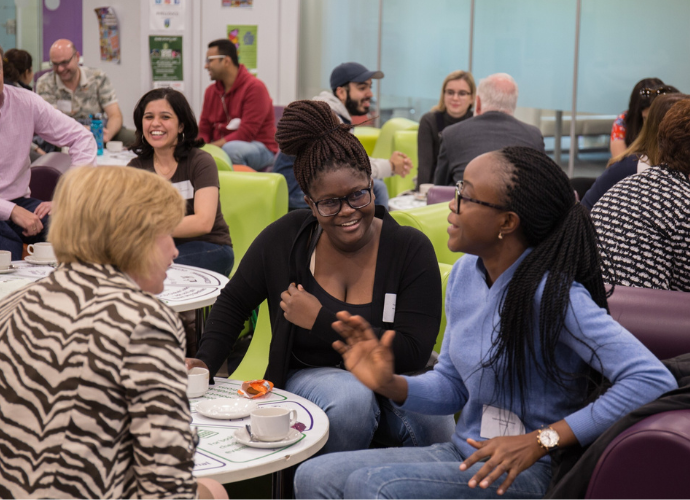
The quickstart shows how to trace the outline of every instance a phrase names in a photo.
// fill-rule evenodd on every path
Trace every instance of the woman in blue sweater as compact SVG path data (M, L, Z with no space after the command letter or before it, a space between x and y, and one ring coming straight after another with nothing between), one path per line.
M584 208L576 202L566 174L544 154L525 147L513 147L480 156L469 164L450 207L449 248L469 254L456 262L448 283L446 306L448 324L439 361L434 370L413 378L394 374L390 347L396 332L388 331L379 341L362 318L341 311L334 326L348 342L333 345L344 357L346 366L367 387L389 398L405 410L431 414L449 414L462 411L450 442L417 449L385 449L333 454L308 461L298 469L294 483L297 498L490 498L506 494L514 498L542 498L551 478L549 451L577 444L587 446L620 417L677 386L674 378L640 342L609 316L596 245L595 231ZM602 376L613 384L604 393Z

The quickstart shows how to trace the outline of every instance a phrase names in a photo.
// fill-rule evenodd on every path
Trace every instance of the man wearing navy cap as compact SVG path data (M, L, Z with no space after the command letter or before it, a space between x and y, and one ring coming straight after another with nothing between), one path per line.
M368 113L373 95L371 88L373 79L381 79L385 75L380 71L370 71L363 65L354 62L342 63L335 68L331 74L330 80L331 92L325 90L312 99L327 103L343 123L351 124L353 116L362 116ZM369 157L374 181L375 204L388 206L388 195L386 187L381 179L396 174L403 177L409 173L412 167L410 159L404 154L396 151L392 154L390 159ZM273 167L273 172L279 172L285 176L288 184L289 192L289 209L302 208L307 208L303 193L296 182L292 168L295 158L279 152Z

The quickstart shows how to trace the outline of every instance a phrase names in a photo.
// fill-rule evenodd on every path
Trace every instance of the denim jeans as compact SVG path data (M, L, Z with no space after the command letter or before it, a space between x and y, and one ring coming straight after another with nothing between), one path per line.
M194 266L216 272L225 276L229 276L234 264L234 253L232 247L228 245L221 245L203 241L193 241L177 245L179 256L173 261L178 264Z
M258 141L249 142L236 140L227 142L221 147L229 156L233 164L245 165L257 170L264 168L273 163L274 157L274 153L269 150L264 144Z
M404 411L394 407L388 399L377 395L363 385L348 371L337 368L324 367L295 370L289 372L285 389L309 400L321 408L329 418L329 439L320 453L330 453L334 452L367 449L373 441L386 446L425 446L450 440L454 427L453 416L433 416Z
M45 241L48 231L49 217L47 214L41 221L43 225L43 230L35 236L27 237L22 234L24 228L22 228L10 220L4 221L0 221L0 250L6 250L12 252L12 260L21 260L23 248L23 242L28 244ZM10 201L21 207L33 213L42 201L32 198L26 198L22 197Z
M375 195L375 205L379 205L384 206L388 211L388 206L389 196L386 185L383 180L379 179L373 179L373 191Z
M300 465L295 474L294 489L295 498L498 498L497 489L505 479L505 473L486 489L468 487L467 483L485 463L479 462L465 471L459 471L459 464L465 459L452 441L421 448L394 448L365 450L319 456ZM543 498L551 478L551 468L549 463L538 462L519 474L505 493L504 498Z

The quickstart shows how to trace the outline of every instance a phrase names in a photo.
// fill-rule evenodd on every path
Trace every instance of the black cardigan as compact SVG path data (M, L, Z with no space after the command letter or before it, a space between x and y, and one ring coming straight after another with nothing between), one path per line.
M229 353L251 312L267 298L273 334L270 347L268 368L264 377L282 389L285 384L294 336L299 328L286 320L280 307L280 294L287 289L290 283L302 284L310 271L308 249L311 238L317 226L317 221L309 209L292 211L269 226L256 238L246 253L232 279L222 291L209 316L201 339L197 357L206 363L213 377ZM382 207L376 206L376 217L383 220L377 259L372 300L373 327L378 336L390 328L397 331L393 346L396 373L412 372L422 369L427 362L439 331L442 308L441 283L438 263L432 245L426 236L414 228L401 226ZM336 320L335 313L322 307L311 332L330 342L341 338L330 326ZM382 322L384 300L387 293L397 294L394 323Z

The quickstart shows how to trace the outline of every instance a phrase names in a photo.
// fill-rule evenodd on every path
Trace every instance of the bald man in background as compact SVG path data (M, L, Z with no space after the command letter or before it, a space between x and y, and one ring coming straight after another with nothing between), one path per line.
M102 70L79 65L80 55L70 40L60 39L52 44L49 55L53 70L39 78L36 88L38 94L59 110L83 124L88 124L89 116L97 113L106 114L107 119L104 131L104 144L111 140L122 141L125 147L132 146L135 138L134 131L122 127L123 118L114 89L108 77Z
M478 156L510 146L526 146L544 152L544 142L540 130L536 127L517 120L513 115L516 108L518 96L518 86L512 77L505 73L496 73L480 81L477 91L473 117L445 128L441 135L441 143L437 165L434 177L434 185L454 185L463 178L464 171L468 163Z

